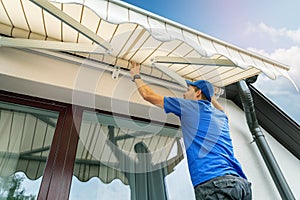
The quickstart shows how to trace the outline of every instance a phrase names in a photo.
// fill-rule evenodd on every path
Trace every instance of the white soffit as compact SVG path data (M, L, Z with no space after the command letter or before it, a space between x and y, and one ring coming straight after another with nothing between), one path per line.
M0 33L4 36L16 38L22 38L40 40L53 40L62 42L96 44L92 37L87 37L77 31L76 26L80 25L96 35L112 47L111 55L87 52L83 53L71 52L97 61L113 63L124 69L130 68L128 62L132 60L142 64L142 73L162 79L176 82L183 85L183 79L189 79L194 80L205 79L211 82L216 86L222 87L246 78L262 73L273 79L281 75L289 78L288 71L289 67L254 53L244 50L168 20L120 1L112 0L108 1L104 0L62 0L50 1L56 8L64 13L60 13L72 18L77 24L74 29L59 19L33 3L29 0L1 0L0 7ZM198 59L207 61L202 63L192 61ZM177 59L188 62L172 62ZM165 62L156 62L162 58ZM34 0L34 2L45 2L40 0ZM232 63L231 67L228 63Z

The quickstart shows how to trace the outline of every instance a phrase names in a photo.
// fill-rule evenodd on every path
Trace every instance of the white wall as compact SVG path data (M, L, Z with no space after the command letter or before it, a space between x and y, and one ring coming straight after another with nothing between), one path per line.
M2 47L0 50L0 89L14 92L24 94L61 101L75 104L124 114L128 114L144 118L151 117L159 121L164 121L167 116L163 115L163 111L152 106L149 114L148 112L150 104L146 102L140 97L134 84L130 79L129 72L126 72L116 80L112 79L111 72L112 67L108 67L100 64L89 65L87 61L82 60L83 63L70 62L66 62L60 59L55 59L43 55L33 54L29 52L15 49ZM153 85L154 88L166 94L171 94L179 91L173 88L166 83L163 83L165 88ZM178 123L177 118L169 115L167 121L171 123ZM135 110L131 105L136 105Z
M134 85L127 74L114 81L111 77L111 72L98 67L98 66L89 67L85 64L75 63L71 63L41 55L34 55L31 53L13 49L0 47L0 89L44 98L82 105L119 113L128 114L144 118L178 124L178 119L172 115L165 115L163 111L150 105L140 98ZM247 125L244 113L234 104L230 101L223 100L222 102L230 117L230 124L232 133L232 137L236 155L242 164L245 172L253 185L253 199L260 199L269 200L280 199L280 196L264 163L255 143L252 143L252 137ZM265 135L272 150L296 198L300 198L300 161L292 155L281 145L268 134L264 131ZM153 86L156 91L166 95L176 95L181 96L180 90L173 88L166 83L162 86Z
M228 113L230 117L230 124L233 143L235 149L235 153L238 159L241 163L245 172L249 179L252 183L253 195L253 199L258 199L270 200L281 199L280 195L264 162L260 154L257 146L255 142L252 143L253 140L250 132L247 126L246 120L244 112L231 101L226 101L224 104ZM300 198L300 161L288 151L269 134L264 130L262 129L266 139L283 173L293 193L296 198Z

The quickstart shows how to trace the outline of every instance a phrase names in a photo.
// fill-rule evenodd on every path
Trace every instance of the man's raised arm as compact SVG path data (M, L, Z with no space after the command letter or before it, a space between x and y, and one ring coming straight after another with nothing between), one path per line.
M143 99L149 102L154 105L159 106L157 107L163 108L164 104L164 98L163 96L156 93L147 85L144 82L141 78L140 73L140 65L134 62L131 62L132 67L130 71L131 73L132 79L135 83L141 96L143 97Z

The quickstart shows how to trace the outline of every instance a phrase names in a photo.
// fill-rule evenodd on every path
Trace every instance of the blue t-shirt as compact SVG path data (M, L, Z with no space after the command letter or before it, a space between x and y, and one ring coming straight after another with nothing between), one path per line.
M232 143L229 130L228 119L224 112L213 107L209 101L205 100L188 100L179 98L165 97L164 100L164 109L166 113L173 113L179 117L181 121L181 125L185 147L186 149L189 170L193 185L195 186L216 177L231 174L237 175L246 179L246 177L242 169L240 164L234 155Z

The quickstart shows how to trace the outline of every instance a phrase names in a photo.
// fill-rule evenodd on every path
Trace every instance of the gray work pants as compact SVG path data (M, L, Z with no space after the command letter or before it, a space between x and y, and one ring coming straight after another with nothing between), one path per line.
M215 200L219 199L226 200L251 200L252 198L251 183L244 179L240 177L233 175L224 175L226 176L222 176L214 178L204 183L195 186L195 192L196 200Z

